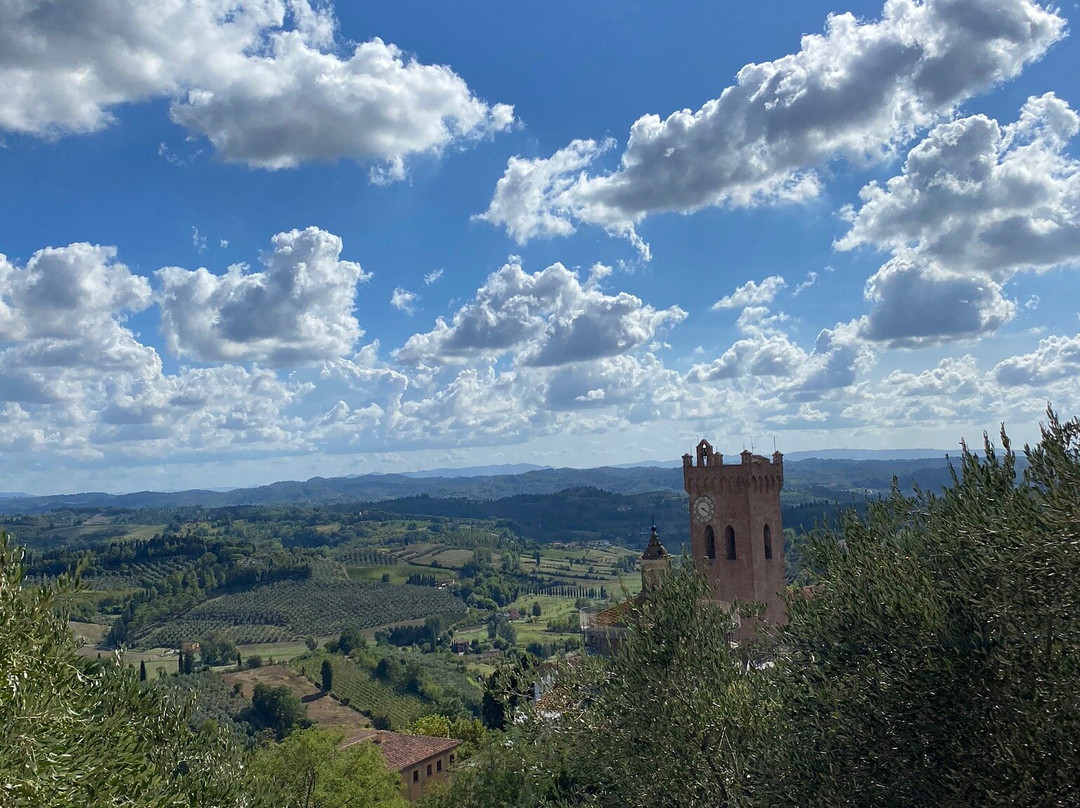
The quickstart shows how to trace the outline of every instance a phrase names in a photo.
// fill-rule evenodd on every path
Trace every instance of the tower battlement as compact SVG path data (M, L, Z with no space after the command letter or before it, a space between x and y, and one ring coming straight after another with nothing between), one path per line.
M737 490L743 488L756 492L777 491L783 486L783 454L778 451L774 452L771 459L745 450L738 455L739 461L724 463L724 454L714 451L708 440L702 439L696 447L696 456L688 453L683 455L684 488L692 496L701 494L706 490Z

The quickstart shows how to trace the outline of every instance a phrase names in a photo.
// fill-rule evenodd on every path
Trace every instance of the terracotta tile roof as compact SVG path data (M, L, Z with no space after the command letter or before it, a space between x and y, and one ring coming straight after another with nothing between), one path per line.
M369 732L353 742L372 742L379 746L388 768L398 771L402 771L431 758L452 750L462 743L457 739L403 734L382 730Z
M630 613L632 609L638 606L642 597L640 594L636 596L623 601L596 614L592 618L592 627L599 628L604 628L619 625L625 625L625 617Z

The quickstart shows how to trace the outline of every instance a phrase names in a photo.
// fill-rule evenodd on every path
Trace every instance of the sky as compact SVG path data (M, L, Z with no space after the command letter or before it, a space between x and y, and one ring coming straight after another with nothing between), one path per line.
M1021 0L764 0L760 2L326 3L305 0L0 0L0 490L45 493L247 486L288 479L508 463L585 467L678 458L705 435L722 451L960 447L1006 428L1016 444L1036 440L1049 403L1065 418L1080 413L1080 50L1070 34L1080 9Z

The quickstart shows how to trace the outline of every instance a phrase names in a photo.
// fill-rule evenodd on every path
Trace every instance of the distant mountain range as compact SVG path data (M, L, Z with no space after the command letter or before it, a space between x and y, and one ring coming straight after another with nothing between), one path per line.
M0 499L0 514L37 513L66 509L215 507L388 501L407 497L458 498L482 501L524 495L545 495L578 488L591 488L622 495L683 490L681 461L654 461L649 465L585 469L555 468L521 464L433 470L400 474L370 474L360 476L287 481L257 487L222 491L196 489L171 492L139 492L116 495L97 492L47 496L12 496ZM909 490L913 481L925 489L936 490L950 481L944 451L922 450L931 456L906 457L899 454L924 454L917 450L876 451L832 450L837 453L860 452L863 458L821 458L819 453L796 453L786 456L784 500L791 504L824 498L843 502L887 492L894 476Z
M961 451L957 448L952 450L932 449L896 449L876 450L854 449L837 449L802 451L791 452L784 455L786 461L797 462L808 459L857 460L909 460L933 458L938 459L948 456L958 457Z
M409 472L402 472L401 476L413 478L421 478L440 477L447 478L510 475L553 468L552 467L526 463L506 464L453 468L442 468Z

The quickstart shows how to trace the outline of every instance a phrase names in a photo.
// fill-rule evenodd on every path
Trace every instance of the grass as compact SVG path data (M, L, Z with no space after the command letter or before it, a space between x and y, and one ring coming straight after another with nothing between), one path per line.
M429 552L413 558L411 563L429 566L436 562L440 567L459 569L472 558L473 551L464 549L440 549L436 547Z
M434 575L439 582L449 582L457 579L455 574L452 570L434 568L409 564L399 564L392 566L351 566L347 568L350 579L375 583L381 582L383 575L389 575L389 582L393 584L405 584L410 574Z
M276 661L287 662L309 651L305 642L275 642L273 643L258 643L238 646L238 650L244 659L256 654L266 660L272 658Z

